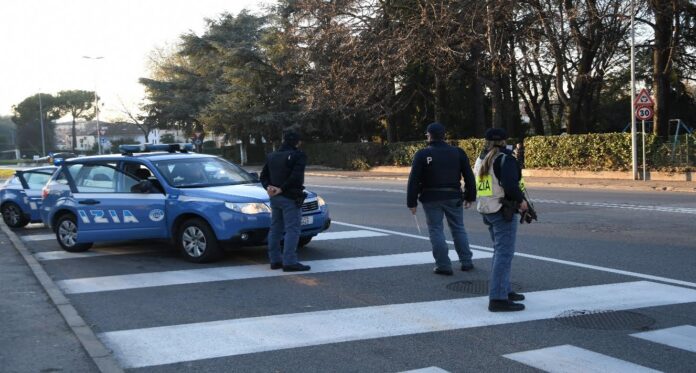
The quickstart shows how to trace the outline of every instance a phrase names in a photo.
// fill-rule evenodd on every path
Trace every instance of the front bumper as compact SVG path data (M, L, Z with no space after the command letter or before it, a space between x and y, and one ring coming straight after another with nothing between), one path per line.
M256 228L254 229L249 229L241 230L229 239L224 241L227 243L236 246L257 246L266 244L269 230L269 228ZM326 216L322 221L317 224L305 227L303 227L300 236L303 237L312 237L326 230L330 227L331 223L330 217ZM315 215L315 217L321 217L321 214Z

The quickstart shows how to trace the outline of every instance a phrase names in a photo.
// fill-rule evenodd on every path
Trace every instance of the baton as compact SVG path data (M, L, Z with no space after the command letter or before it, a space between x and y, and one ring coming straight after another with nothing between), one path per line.
M418 221L417 216L416 214L413 214L414 221L417 228L419 234L422 234L420 226Z

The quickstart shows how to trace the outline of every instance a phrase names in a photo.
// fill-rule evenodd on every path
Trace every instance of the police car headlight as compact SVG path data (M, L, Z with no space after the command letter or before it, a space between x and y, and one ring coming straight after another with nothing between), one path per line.
M318 196L317 195L318 206L325 206L326 204L325 200L322 197Z
M272 211L266 204L262 203L239 203L225 202L225 206L230 209L237 212L245 214L250 214L269 213Z

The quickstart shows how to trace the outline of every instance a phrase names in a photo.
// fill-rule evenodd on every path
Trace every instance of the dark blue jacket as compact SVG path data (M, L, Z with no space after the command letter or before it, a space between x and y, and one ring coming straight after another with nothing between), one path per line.
M460 179L464 177L464 200L471 202L475 201L476 197L475 178L467 154L460 148L449 145L443 141L432 141L427 148L419 150L414 157L407 187L407 206L411 208L417 206L417 199L424 202L461 198L461 192L457 191L461 189Z
M278 150L267 155L267 159L260 176L260 181L265 189L270 185L278 187L282 189L281 195L294 199L303 195L304 174L306 165L306 157L305 153L287 144L283 144Z

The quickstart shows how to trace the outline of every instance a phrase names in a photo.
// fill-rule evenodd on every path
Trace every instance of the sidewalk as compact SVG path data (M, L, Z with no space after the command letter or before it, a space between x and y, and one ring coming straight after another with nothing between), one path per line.
M525 176L525 184L530 187L561 188L608 189L630 191L665 191L691 193L696 193L696 181L640 180L583 178L573 177L530 176ZM358 179L395 180L408 181L409 167L382 167L369 171L348 171L331 169L323 167L309 166L306 172L306 176L333 177Z
M120 373L122 370L65 297L15 234L4 223L0 222L0 372L97 372Z

